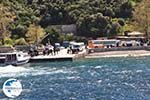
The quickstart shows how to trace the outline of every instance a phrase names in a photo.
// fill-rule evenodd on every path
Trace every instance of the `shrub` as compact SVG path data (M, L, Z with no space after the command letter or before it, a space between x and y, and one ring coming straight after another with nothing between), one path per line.
M15 45L27 45L28 44L24 38L19 38L21 39L17 39L15 42Z

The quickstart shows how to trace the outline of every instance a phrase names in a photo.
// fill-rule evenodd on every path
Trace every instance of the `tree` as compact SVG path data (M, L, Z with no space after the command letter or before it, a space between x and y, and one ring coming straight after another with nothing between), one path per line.
M48 35L45 39L44 37L43 43L48 43L49 41L52 45L53 44L57 42L60 42L59 37L60 39L60 30L55 27L47 27L46 29L46 33L48 33Z
M20 38L20 39L15 40L15 45L27 45L28 44L24 38Z
M132 24L134 24L134 26L136 30L144 32L146 37L149 38L150 36L149 37L150 27L150 12L149 14L150 10L150 1L148 0L142 0L135 9L134 16L133 20L134 20Z
M11 9L8 7L6 7L1 4L0 5L0 36L2 39L2 44L4 44L4 40L6 37L10 37L10 32L8 28L10 27L8 27L11 22L13 22L13 21L15 17L15 15L12 11L11 13Z
M9 37L5 37L4 39L4 43L6 44L3 45L10 46L14 45L14 41L10 38Z
M45 33L44 29L40 26L39 25L31 24L28 29L28 30L26 34L26 38L29 43L33 43L36 44L41 41L42 37L44 37Z
M142 0L0 0L0 4L3 4L7 9L7 7L11 8L11 12L14 12L16 16L15 20L8 26L12 26L10 28L10 32L13 39L24 38L28 28L30 24L34 23L38 26L39 25L43 27L46 30L47 27L54 25L58 25L75 24L77 25L77 35L88 37L94 37L96 38L100 36L106 36L106 33L111 34L110 32L110 28L106 26L108 26L108 23L111 28L115 26L112 21L111 19L118 19L122 18L124 20L120 20L118 23L123 27L130 18L132 17L133 13L133 8L136 3ZM3 14L7 14L5 13L0 13ZM112 29L116 29L118 28L114 28ZM118 31L113 30L116 32ZM57 34L57 31L56 33L53 34Z

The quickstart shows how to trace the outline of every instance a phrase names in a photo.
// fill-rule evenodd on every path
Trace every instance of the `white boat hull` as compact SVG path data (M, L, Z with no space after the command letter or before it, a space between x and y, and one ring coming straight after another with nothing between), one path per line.
M22 61L18 61L14 64L11 65L15 65L16 66L25 64L29 62L29 59Z
M15 53L10 53L2 54L6 57L2 59L2 56L0 60L0 61L2 64L9 65L15 65L16 66L25 64L29 62L30 57L25 54L26 53L18 52L13 52ZM12 55L13 55L13 56L12 57ZM15 56L14 57L14 55L15 55Z

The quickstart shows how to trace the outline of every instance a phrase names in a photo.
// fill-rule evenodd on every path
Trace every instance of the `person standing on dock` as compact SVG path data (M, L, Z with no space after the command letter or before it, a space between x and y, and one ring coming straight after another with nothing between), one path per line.
M55 44L53 49L54 55L56 55L56 48Z

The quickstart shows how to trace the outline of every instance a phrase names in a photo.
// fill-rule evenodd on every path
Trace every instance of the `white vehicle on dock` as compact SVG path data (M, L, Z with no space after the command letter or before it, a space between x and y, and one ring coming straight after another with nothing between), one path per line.
M15 52L5 53L0 53L0 64L9 65L15 65L15 66L24 64L28 63L28 62L30 58L27 53L24 53L20 51L21 52L13 51Z
M82 51L85 49L85 46L84 42L70 42L71 47L73 50Z

